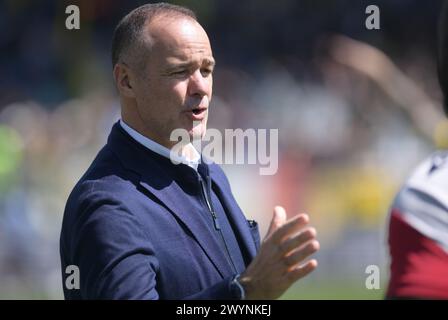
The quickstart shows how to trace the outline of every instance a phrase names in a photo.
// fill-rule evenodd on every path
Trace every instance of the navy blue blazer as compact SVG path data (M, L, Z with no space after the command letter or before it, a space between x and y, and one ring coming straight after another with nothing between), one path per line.
M169 170L160 163L170 160L149 150L131 138L117 122L113 127L106 144L70 194L65 209L60 240L60 251L64 294L67 299L234 299L229 283L235 273L218 242L203 219L197 219L197 207L191 201L187 190L174 179L180 169L184 170L187 166L180 164ZM247 220L233 197L229 183L222 169L217 164L209 164L208 168L213 189L225 211L240 249L246 267L255 256L260 244L260 239L257 222ZM64 284L71 273L65 273L68 265L78 266L80 274L80 288L71 289Z

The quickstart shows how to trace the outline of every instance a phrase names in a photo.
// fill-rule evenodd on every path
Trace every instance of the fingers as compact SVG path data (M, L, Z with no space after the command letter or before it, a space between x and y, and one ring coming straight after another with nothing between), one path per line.
M313 259L301 266L298 266L290 270L286 275L288 281L292 283L304 277L316 269L318 264L317 260Z
M307 214L299 214L294 217L288 221L286 222L276 230L275 231L272 235L273 241L276 243L280 243L283 239L291 234L296 232L298 231L309 223L309 218Z
M316 238L317 233L315 228L311 227L308 227L298 234L285 240L285 241L281 243L280 248L281 254L286 254L295 249L304 243L312 239Z
M320 246L318 241L317 240L314 240L310 241L302 247L294 251L290 254L284 257L284 262L289 268L289 266L293 266L298 264L317 251L318 251Z
M287 220L285 211L282 207L278 206L274 208L274 213L267 236L263 242L258 254L242 275L247 289L247 297L254 298L263 298L274 299L280 296L294 282L312 272L317 266L317 260L305 261L308 257L316 252L320 247L319 243L316 239L316 230L308 225L309 219L308 214L299 214L288 220Z
M267 233L268 237L270 235L281 226L286 222L286 213L284 208L280 206L276 206L274 209L273 219L272 219Z

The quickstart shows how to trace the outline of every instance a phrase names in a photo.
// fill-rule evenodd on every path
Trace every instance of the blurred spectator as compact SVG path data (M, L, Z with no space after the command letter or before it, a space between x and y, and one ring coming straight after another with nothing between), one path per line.
M390 279L387 294L387 298L405 298L448 299L448 158L448 150L435 152L415 170L398 194L393 204L390 216L389 227L389 245L391 258ZM445 113L448 114L448 3L446 3L441 14L439 29L439 49L438 60L440 84L445 97Z

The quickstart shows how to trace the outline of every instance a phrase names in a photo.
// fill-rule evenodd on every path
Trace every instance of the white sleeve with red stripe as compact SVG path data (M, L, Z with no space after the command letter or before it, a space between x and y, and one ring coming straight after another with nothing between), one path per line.
M432 239L448 253L448 152L439 152L433 154L421 164L417 168L408 180L395 199L393 207L399 211L403 218L409 225L428 238Z

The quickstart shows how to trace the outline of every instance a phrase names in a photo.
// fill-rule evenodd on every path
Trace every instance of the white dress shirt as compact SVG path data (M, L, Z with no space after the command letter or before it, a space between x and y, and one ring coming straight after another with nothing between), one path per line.
M193 151L193 158L189 159L184 156L180 156L175 153L171 154L171 150L148 138L144 136L132 128L128 125L120 118L120 124L125 131L135 140L142 145L150 150L175 162L185 164L197 171L198 165L201 159L199 152L194 148L193 144L189 143L187 146Z

